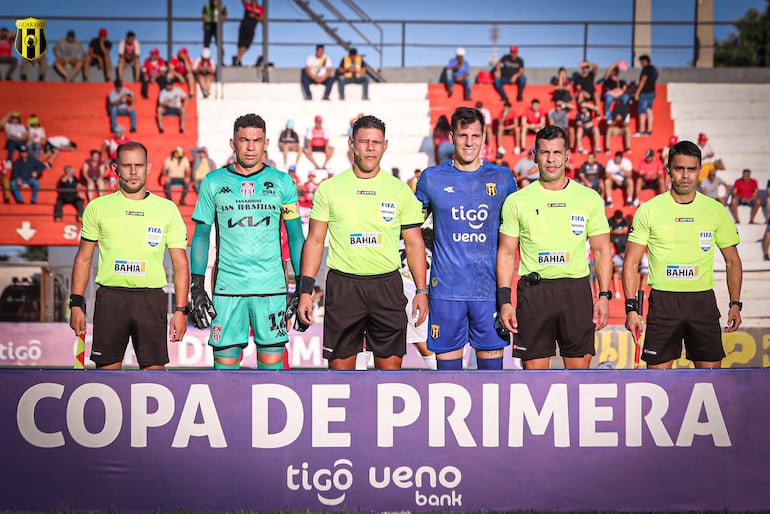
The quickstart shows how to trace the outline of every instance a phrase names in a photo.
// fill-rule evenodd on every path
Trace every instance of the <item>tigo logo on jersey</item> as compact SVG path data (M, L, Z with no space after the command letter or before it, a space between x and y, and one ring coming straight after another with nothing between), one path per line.
M162 227L147 226L147 242L150 247L154 248L158 246L162 240L163 236L163 231Z
M699 273L699 266L695 265L666 265L666 278L674 280L697 280L700 278Z
M378 233L353 233L349 234L350 247L380 247L382 244L382 233L376 232Z
M246 196L253 196L255 193L255 183L252 181L243 181L245 182L241 182L241 195Z
M713 244L713 232L709 231L703 231L699 233L699 244L702 251L707 252L710 250Z
M146 275L146 261L116 259L114 262L114 274L139 276Z
M542 266L569 266L571 256L570 252L564 251L545 251L543 252L538 252L538 264Z
M495 183L486 183L486 191L488 195L493 197L497 195L497 184Z
M396 204L392 202L381 202L381 207L380 205L382 219L387 222L391 222L395 218L396 210Z
M581 236L585 232L586 228L586 217L583 215L571 215L571 219L570 224L573 234L577 236Z

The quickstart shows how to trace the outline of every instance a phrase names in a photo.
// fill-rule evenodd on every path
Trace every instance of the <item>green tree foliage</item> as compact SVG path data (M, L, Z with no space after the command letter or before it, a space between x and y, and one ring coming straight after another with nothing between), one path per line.
M754 8L750 9L734 23L737 33L732 33L724 40L715 41L714 65L718 67L761 67L768 66L768 32L770 32L770 0L766 0L768 4L763 13Z

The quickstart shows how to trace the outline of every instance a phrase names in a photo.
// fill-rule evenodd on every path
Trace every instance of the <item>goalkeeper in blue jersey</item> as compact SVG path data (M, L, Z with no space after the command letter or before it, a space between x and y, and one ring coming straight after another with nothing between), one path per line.
M209 343L213 348L215 369L238 369L252 327L257 348L257 364L259 369L283 369L282 359L285 345L288 341L287 308L287 289L281 253L280 222L285 223L293 269L299 270L304 238L298 206L298 192L295 184L289 175L266 165L263 161L268 143L264 119L255 114L247 114L236 119L230 145L235 154L235 163L208 173L201 184L198 201L193 216L196 226L191 248L191 320L198 329L211 326ZM216 259L213 286L213 304L204 287L212 226L216 231Z
M427 169L422 173L416 189L417 197L433 216L434 230L434 244L430 283L430 308L428 338L428 348L437 354L437 369L442 370L462 369L463 347L468 343L475 349L479 369L502 369L503 348L509 344L508 336L499 334L495 328L496 300L496 257L501 208L506 197L517 190L515 179L509 169L482 161L480 157L485 131L483 114L476 109L461 106L453 113L450 136L455 146L455 158Z

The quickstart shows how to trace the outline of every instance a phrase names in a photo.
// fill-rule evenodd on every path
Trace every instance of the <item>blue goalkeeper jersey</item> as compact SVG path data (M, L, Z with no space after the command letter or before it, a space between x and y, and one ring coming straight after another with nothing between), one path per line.
M297 205L298 195L296 185L288 174L269 167L248 175L238 174L231 165L208 173L201 184L198 202L192 217L195 222L213 225L216 232L216 263L213 293L217 295L268 295L286 292L286 285L281 251L280 220L299 216Z
M496 292L496 258L502 205L508 195L517 190L515 179L509 169L482 161L481 166L475 171L462 171L455 168L452 160L424 170L417 184L416 195L423 205L433 214L434 244L430 284L431 298L450 300L494 300Z

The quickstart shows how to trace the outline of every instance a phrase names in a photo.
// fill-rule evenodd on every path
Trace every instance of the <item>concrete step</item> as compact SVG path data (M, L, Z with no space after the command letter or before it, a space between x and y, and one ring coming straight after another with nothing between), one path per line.
M689 102L696 99L701 102L726 103L740 103L748 100L770 102L770 88L765 84L707 83L668 83L668 100L673 104L683 101Z
M687 117L673 117L675 124L677 135L681 138L688 139L696 141L698 134L702 132L707 134L713 145L718 138L729 136L738 136L749 139L746 146L750 146L751 140L765 139L770 125L766 119L756 118L753 119L749 118L742 119L739 123L730 122L725 124L725 120L702 118L704 119L694 119Z

